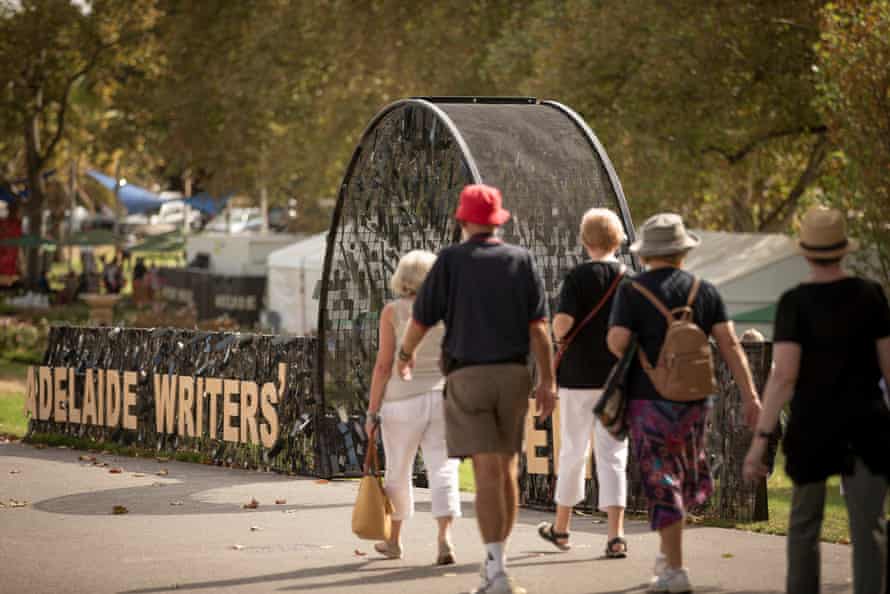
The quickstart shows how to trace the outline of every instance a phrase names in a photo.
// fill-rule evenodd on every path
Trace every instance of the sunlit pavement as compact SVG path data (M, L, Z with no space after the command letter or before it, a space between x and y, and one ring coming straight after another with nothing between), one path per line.
M356 493L356 481L325 481L151 459L121 457L63 449L38 449L20 444L0 444L0 565L0 594L214 592L333 592L428 593L465 592L476 587L482 551L472 512L472 495L464 495L464 517L456 523L455 537L458 565L435 568L435 532L427 490L417 489L417 513L404 529L405 559L398 561L383 560L374 553L371 542L357 540L350 532L351 509ZM643 592L650 576L658 539L643 522L628 526L629 556L625 561L604 559L605 526L582 516L574 519L573 551L562 554L536 536L536 524L552 515L524 509L508 548L510 572L531 593ZM785 538L715 528L693 528L687 533L686 563L697 592L784 592ZM851 592L848 546L822 545L824 593Z

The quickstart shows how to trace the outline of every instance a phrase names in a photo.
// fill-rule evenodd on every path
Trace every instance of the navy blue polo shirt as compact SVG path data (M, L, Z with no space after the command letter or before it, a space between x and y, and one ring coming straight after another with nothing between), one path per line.
M446 327L443 348L449 356L462 362L477 363L493 363L527 356L529 352L529 327L531 323L548 319L547 297L543 281L528 250L521 247L504 243L490 235L478 235L463 243L447 247L442 250L416 297L413 310L413 319L427 328L443 321Z

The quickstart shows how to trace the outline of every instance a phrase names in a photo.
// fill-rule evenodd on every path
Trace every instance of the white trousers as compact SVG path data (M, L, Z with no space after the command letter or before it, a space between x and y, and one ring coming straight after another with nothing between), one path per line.
M573 507L585 498L584 482L587 458L590 454L592 426L596 474L599 487L598 508L605 512L610 507L626 507L627 491L626 469L628 457L628 440L615 440L596 418L592 410L603 390L595 389L577 389L559 388L559 416L560 446L557 483L555 501L560 506Z
M401 521L414 515L414 504L412 480L414 460L419 446L422 451L432 496L432 514L435 518L446 517L457 517L461 515L458 473L459 459L448 459L446 444L443 395L441 389L403 400L384 402L380 411L383 444L386 459L385 480L385 490L394 508L393 519Z

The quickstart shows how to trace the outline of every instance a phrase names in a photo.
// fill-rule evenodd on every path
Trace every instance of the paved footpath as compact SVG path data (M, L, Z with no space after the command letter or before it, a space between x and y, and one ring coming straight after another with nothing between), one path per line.
M464 518L457 523L455 538L459 564L446 568L433 567L435 534L427 490L418 490L417 514L405 528L405 560L387 561L375 556L370 542L357 540L350 532L351 507L356 493L356 481L319 482L312 479L139 458L126 458L61 449L39 449L19 444L0 444L0 524L0 594L87 593L149 594L166 592L247 593L448 593L467 592L478 584L477 574L483 550L478 538L469 495L464 498ZM532 593L644 593L657 545L657 539L642 522L629 525L629 559L605 560L605 525L576 517L572 552L560 553L537 538L535 526L551 515L524 509L509 546L509 566L517 581ZM783 592L785 538L712 528L693 528L687 535L687 564L697 592ZM850 592L849 547L823 544L823 593ZM117 505L127 507L127 515L111 515ZM78 459L89 454L108 467ZM10 499L30 502L24 507L9 507ZM242 507L253 498L260 502L256 510ZM123 473L108 472L118 466Z

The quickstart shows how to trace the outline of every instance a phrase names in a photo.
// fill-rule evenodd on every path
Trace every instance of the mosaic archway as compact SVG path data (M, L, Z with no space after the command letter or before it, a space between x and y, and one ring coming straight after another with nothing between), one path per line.
M435 251L458 240L459 230L452 217L461 187L470 183L486 183L499 187L513 216L503 230L503 239L525 246L534 253L553 301L562 276L583 257L576 238L581 213L594 206L610 207L621 214L629 238L633 239L633 228L621 186L601 143L578 115L559 103L531 98L429 98L398 101L383 109L370 123L354 153L341 186L330 231L320 298L318 385L327 411L336 411L342 435L355 444L365 441L357 423L348 420L365 409L377 344L378 314L391 297L387 284L401 254L414 248ZM334 474L352 468L356 455L333 454L328 461Z

